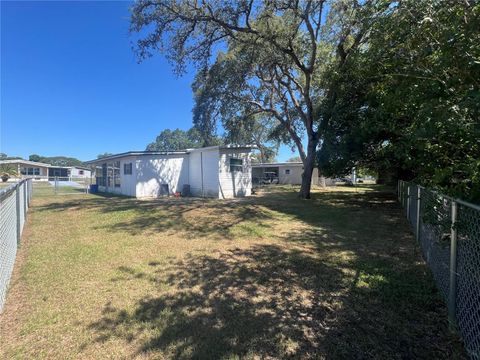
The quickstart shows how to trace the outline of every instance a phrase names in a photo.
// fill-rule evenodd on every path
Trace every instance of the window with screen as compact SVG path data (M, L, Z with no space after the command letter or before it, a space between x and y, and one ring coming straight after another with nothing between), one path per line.
M290 169L285 169L285 174L288 175L290 174Z
M108 165L109 164L106 163L102 164L103 183L103 186L107 186L108 182L107 180L108 178Z
M242 172L243 170L243 161L242 159L234 158L230 158L230 172Z
M100 186L105 186L105 178L106 168L104 173L104 170L103 166L97 166L95 170L96 182L97 185ZM103 165L105 165L104 163Z
M132 175L132 163L124 163L124 174L127 175Z
M114 185L115 187L119 187L121 186L120 169L120 161L115 161L113 164Z

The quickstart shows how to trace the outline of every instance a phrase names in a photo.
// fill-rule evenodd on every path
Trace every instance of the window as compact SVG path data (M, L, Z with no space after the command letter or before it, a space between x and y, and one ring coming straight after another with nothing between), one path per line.
M101 175L99 185L103 186L107 186L108 171L108 167L107 163L105 163L101 165Z
M38 168L33 168L29 167L28 169L27 167L27 175L40 175L40 169Z
M120 161L115 161L113 164L114 187L119 187L121 186L120 171Z
M22 167L20 171L22 175L27 175L27 169L24 167Z
M234 158L230 158L230 172L242 172L243 170L243 161L242 159Z
M79 170L79 175L84 175L84 171L83 170Z
M108 163L107 166L106 186L108 187L112 187L113 185L113 163Z
M285 174L288 175L290 174L290 169L285 169Z
M105 164L101 165L103 166L97 166L95 170L96 182L97 185L100 186L105 186L105 182L106 169L105 167L105 171L103 165L107 165Z
M132 175L132 163L124 163L124 175Z

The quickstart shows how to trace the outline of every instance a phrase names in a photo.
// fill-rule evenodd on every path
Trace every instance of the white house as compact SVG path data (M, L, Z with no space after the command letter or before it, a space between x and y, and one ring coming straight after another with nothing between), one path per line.
M89 168L78 166L58 166L45 163L29 161L30 160L16 159L12 159L10 160L4 160L0 161L0 164L7 164L15 168L20 178L32 178L35 180L48 180L57 177L61 180L68 180L79 177L86 178L91 178L91 171Z
M157 151L135 151L113 155L86 162L95 167L96 180L98 191L125 195L140 198L149 198L180 193L187 195L220 198L228 198L246 196L251 195L251 168L250 159L251 147L214 146L196 149L189 149L182 151L161 152Z
M262 181L268 181L277 182L277 178L279 184L285 184L298 185L302 184L303 162L284 162L282 163L266 163L252 164L252 178L254 183L262 183ZM311 185L320 185L319 176L318 168L314 168L313 171ZM332 179L326 179L326 185L332 185L334 184Z

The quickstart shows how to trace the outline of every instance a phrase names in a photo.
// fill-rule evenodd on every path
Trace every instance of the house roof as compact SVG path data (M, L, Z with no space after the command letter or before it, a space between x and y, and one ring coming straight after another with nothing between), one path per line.
M52 167L52 165L50 164L38 162L28 161L30 160L17 159L14 159L10 160L4 160L0 161L0 164L19 164L17 163L35 166L46 167Z
M264 163L252 164L252 167L260 168L265 167L269 167L288 166L294 167L299 166L303 166L303 163L301 162L278 162L276 163Z
M90 170L90 168L83 166L61 166L44 163L31 161L30 160L16 159L11 159L9 160L2 160L1 159L0 164L20 164L43 167L52 168L56 168L69 169L76 168L86 170Z
M172 155L185 154L188 152L186 151L128 151L130 152L126 152L103 157L85 162L85 164L92 164L105 161L114 159L119 158L131 156L157 155Z
M137 156L160 155L180 155L203 150L208 150L217 149L221 150L226 149L238 149L251 150L254 146L236 146L228 145L226 146L213 146L200 148L180 150L178 151L132 151L116 154L115 154L97 159L86 161L85 164L93 164L114 159L126 157L131 156Z

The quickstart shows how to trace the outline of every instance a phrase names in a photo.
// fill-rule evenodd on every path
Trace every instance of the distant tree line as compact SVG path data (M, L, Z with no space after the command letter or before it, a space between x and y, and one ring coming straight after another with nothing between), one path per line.
M83 162L78 159L72 157L58 156L49 157L37 155L38 154L33 154L29 156L29 161L45 163L57 166L80 166L84 165Z
M0 160L8 160L21 159L21 157L15 156L10 156L5 153L0 153Z
M35 154L31 154L28 159L29 161L45 163L57 166L80 166L84 165L82 161L73 157L57 156L50 157L42 156ZM0 153L0 160L12 160L23 159L22 157L14 156L9 156L4 153Z

